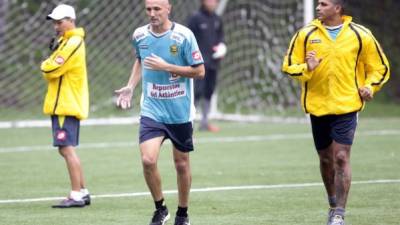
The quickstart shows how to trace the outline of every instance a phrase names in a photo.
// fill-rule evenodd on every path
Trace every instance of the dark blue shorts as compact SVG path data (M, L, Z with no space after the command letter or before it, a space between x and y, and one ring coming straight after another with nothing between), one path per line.
M341 115L329 115L318 117L310 115L311 120L312 130L314 141L315 146L317 150L322 150L326 148L331 144L333 140L340 144L349 145L353 145L354 136L357 125L358 116L357 112L350 113Z
M66 146L77 146L79 143L79 139L80 121L76 117L70 116L60 116L55 115L51 116L52 125L53 139L53 146L61 147Z
M166 124L158 122L150 118L146 117L140 117L139 140L140 144L141 143L150 139L163 136L165 141L165 139L169 138L177 150L183 152L189 152L194 150L192 137L193 133L193 126L191 122L180 124Z

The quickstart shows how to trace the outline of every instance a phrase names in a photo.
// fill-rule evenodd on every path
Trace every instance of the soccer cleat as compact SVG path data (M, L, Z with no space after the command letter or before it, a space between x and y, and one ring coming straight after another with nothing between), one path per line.
M88 194L82 197L82 198L86 206L87 205L91 205L91 199L90 194Z
M199 129L199 131L207 131L215 133L215 132L219 132L220 130L220 128L218 126L210 124L206 124L208 125L201 125Z
M52 208L67 208L80 207L84 207L85 205L85 204L84 200L76 200L69 198L62 200L59 204L53 205Z
M167 221L170 217L170 215L167 208L165 206L155 211L154 212L152 219L150 223L150 225L165 225Z
M328 214L327 225L331 225L330 224L334 216L335 209L333 208L329 208Z
M215 125L209 124L207 128L209 132L219 132L220 130L220 128L219 127Z
M175 221L174 225L190 225L190 222L188 217L183 217L177 216L175 217Z
M334 215L332 219L331 223L328 224L330 225L345 225L344 218L342 216L338 215Z

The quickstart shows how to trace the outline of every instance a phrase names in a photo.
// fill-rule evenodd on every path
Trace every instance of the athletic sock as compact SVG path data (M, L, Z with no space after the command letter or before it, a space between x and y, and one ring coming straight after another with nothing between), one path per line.
M76 201L81 201L83 196L81 192L79 191L71 191L70 194L70 198Z
M339 207L335 209L334 215L339 215L343 217L344 219L345 214L345 210L346 209L342 208Z
M179 205L176 213L176 216L183 217L188 217L187 210L188 212L188 207L181 207Z
M161 200L157 201L155 201L155 208L158 209L165 208L166 206L164 204L164 199L162 198Z
M80 191L83 195L84 196L88 195L89 193L88 189L84 188L83 188L81 189L80 190Z
M336 200L336 196L328 196L328 201L331 208L336 208L336 204L337 204Z

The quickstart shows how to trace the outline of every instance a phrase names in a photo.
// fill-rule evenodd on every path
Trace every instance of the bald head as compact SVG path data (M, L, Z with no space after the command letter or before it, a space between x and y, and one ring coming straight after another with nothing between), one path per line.
M145 0L145 4L147 5L148 4L159 4L166 5L170 5L170 4L169 0Z
M169 19L169 15L171 11L171 6L169 2L169 0L145 0L146 13L150 21L150 24L154 32L161 32L169 29L170 23Z

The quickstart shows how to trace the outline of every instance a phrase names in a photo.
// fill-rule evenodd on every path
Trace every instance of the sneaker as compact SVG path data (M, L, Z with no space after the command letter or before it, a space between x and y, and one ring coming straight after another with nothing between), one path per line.
M84 200L75 200L68 198L63 200L58 204L54 205L53 204L52 208L65 208L80 207L84 207L85 205L85 204Z
M328 224L330 225L345 225L344 218L342 216L338 215L334 215L334 217L332 219L331 223Z
M86 206L87 205L91 205L91 199L90 194L88 194L82 197L82 198Z
M331 222L334 216L335 208L329 208L328 214L327 225L329 225Z
M167 208L165 207L158 209L155 211L154 212L152 219L150 223L150 225L165 225L167 221L170 217L170 215Z
M183 217L177 216L175 217L175 221L174 225L190 225L190 222L188 217Z

